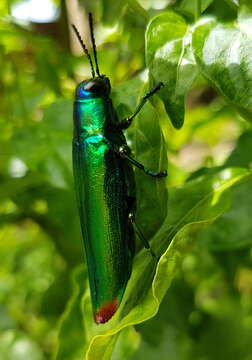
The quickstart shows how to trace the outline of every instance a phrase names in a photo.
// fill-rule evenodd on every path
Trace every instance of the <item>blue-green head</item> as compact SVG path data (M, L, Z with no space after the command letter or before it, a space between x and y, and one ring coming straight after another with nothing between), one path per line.
M111 87L110 83L109 78L104 75L103 75L82 81L77 87L76 89L75 98L77 101L80 100L90 99L97 98L108 98L110 93Z

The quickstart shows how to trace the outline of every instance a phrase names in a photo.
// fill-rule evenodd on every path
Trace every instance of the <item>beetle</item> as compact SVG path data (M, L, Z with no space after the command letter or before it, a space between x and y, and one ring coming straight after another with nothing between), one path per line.
M75 25L71 25L89 61L92 77L79 83L76 88L73 115L74 127L72 152L73 158L73 172L82 233L87 263L93 310L95 323L99 324L107 322L114 314L119 306L132 271L132 262L135 250L135 234L137 234L153 257L157 257L150 247L141 230L135 223L136 203L136 189L133 169L133 165L137 167L152 177L161 178L167 175L166 171L162 172L155 172L147 169L132 157L130 149L127 144L123 131L128 128L147 100L159 90L164 84L159 83L142 98L135 112L127 118L120 121L110 98L111 85L108 77L100 74L95 43L92 14L89 13L89 22L95 67L91 57Z

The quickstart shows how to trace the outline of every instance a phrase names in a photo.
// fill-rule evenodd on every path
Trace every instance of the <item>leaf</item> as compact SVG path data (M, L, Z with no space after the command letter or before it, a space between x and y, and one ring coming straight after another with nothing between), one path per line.
M147 168L156 171L163 171L167 169L167 155L164 140L161 132L160 125L157 113L151 103L147 103L137 118L136 121L128 132L133 144L133 153L135 158ZM145 237L150 238L160 227L167 214L167 205L168 193L166 185L167 178L159 179L154 179L150 176L146 176L142 171L135 169L137 188L137 208L136 221L144 231Z
M215 251L232 250L246 247L252 243L251 237L252 229L251 216L252 208L252 204L251 181L240 185L235 188L232 193L232 207L226 212L210 227L200 234L200 240L201 246Z
M29 175L23 178L13 179L14 178L9 179L9 178L5 179L5 182L2 178L1 184L0 197L0 202L5 201L9 198L16 196L19 196L26 191L29 187L33 187L42 183L40 178L36 176L31 176Z
M241 0L241 3L238 16L238 22L241 29L251 37L252 37L252 28L251 30L252 22L252 3L248 0Z
M226 161L224 165L226 167L235 167L233 166L242 167L250 167L252 162L251 160L252 146L252 131L247 131L242 134L238 140L237 146L234 149Z
M192 44L195 57L201 72L228 101L232 103L241 114L246 118L251 121L252 117L252 89L251 85L252 79L252 44L250 32L247 29L247 23L244 17L240 17L238 23L221 23L213 18L202 18L196 25L193 34L193 39Z
M146 62L149 69L151 78L154 83L163 82L165 87L158 93L164 103L166 111L170 118L174 127L178 129L182 127L184 120L184 96L190 88L198 73L195 61L191 49L191 32L189 27L182 16L173 11L169 11L156 16L152 19L147 28L146 33Z
M0 5L0 13L1 17L6 16L8 13L8 5L7 1L2 1Z
M71 154L72 126L72 102L60 99L47 106L44 112L44 116L42 121L22 128L18 128L12 140L12 146L14 153L18 154L18 157L23 160L30 170L43 174L43 177L57 187L66 188L72 185Z
M72 296L61 319L58 341L58 347L54 355L54 360L76 360L83 359L83 345L85 342L86 338L84 325L82 321L82 311L80 305L82 295L85 290L86 278L86 271L83 266L75 269L73 273L73 291Z
M131 148L133 157L147 168L157 171L167 169L167 158L164 140L161 133L160 125L157 112L149 100L139 114L134 120L131 126L126 133L128 143ZM145 237L150 238L161 225L166 215L167 207L167 192L165 179L161 180L146 176L142 171L135 169L137 192L137 209L136 220L139 225L144 231ZM120 120L133 113L137 106L137 102L147 91L146 84L137 77L116 87L113 94L113 98Z
M228 4L234 8L240 7L239 6L239 0L225 0Z
M113 351L112 358L112 360L131 359L132 355L137 349L139 345L140 341L140 335L135 329L133 326L128 326L130 327L127 327L121 331L117 342Z
M216 220L229 206L229 194L232 187L243 181L252 179L252 172L242 169L227 169L208 178L203 177L188 183L183 187L171 189L168 214L163 224L152 240L152 245L155 251L163 254L157 266L155 262L146 249L137 254L134 261L132 274L119 309L112 319L108 323L101 325L95 325L92 318L90 297L88 293L83 294L82 301L75 296L73 307L66 312L63 319L66 324L69 315L74 309L83 308L83 318L79 320L79 324L84 320L86 341L83 333L83 349L85 349L85 360L98 359L109 359L113 351L118 335L122 330L150 319L157 313L160 304L169 287L181 260L195 240L197 233ZM64 340L59 337L59 352L64 346ZM84 276L79 276L78 281L78 288L83 284ZM74 360L84 359L80 357Z
M194 18L195 19L197 19L200 15L203 12L210 6L213 1L214 0L180 0L178 6L178 10L184 12L185 14L190 16Z
M124 0L112 1L104 0L102 1L103 7L103 12L102 21L107 25L112 25L118 22L120 16L125 4Z
M252 228L250 219L252 199L251 196L251 182L239 185L232 191L232 207L226 212L208 229L203 232L200 236L200 241L202 245L212 250L232 250L242 248L251 244L251 238ZM224 167L229 167L233 166L242 167L251 167L252 136L252 131L247 131L240 136L236 147L230 155L223 166ZM210 170L214 171L214 167Z

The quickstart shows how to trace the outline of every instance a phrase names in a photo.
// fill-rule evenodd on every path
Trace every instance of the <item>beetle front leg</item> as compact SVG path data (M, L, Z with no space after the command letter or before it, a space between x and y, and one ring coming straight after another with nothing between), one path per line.
M148 99L152 96L158 91L159 91L164 84L161 82L158 83L158 84L144 95L140 101L140 102L134 113L130 116L120 122L117 126L119 129L124 130L128 128L131 124L133 120L140 111Z
M118 148L117 152L120 157L123 158L127 159L130 163L146 173L147 175L158 178L166 177L167 175L167 171L157 172L155 172L146 168L144 165L138 162L130 156L130 152L131 152L130 148L126 145L123 145Z

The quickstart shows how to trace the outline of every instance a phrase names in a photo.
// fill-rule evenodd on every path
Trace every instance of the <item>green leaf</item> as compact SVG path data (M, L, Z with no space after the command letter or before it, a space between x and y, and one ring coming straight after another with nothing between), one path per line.
M252 229L251 215L252 211L252 203L251 180L249 182L240 185L235 188L232 193L232 207L226 212L210 227L200 234L200 242L203 247L207 247L211 250L232 250L242 248L251 245L252 241L251 237Z
M237 146L234 149L226 161L224 165L226 167L235 167L233 166L242 167L250 167L252 162L251 163L252 143L252 131L248 131L244 133L243 133L238 140Z
M48 106L44 112L44 116L42 121L25 127L18 128L12 140L12 146L14 153L18 154L18 157L22 159L29 169L37 172L41 172L44 178L57 187L65 188L72 185L71 152L72 128L72 102L70 101L59 99Z
M247 0L241 0L241 3L238 16L238 22L241 29L251 37L252 37L252 5L251 1Z
M74 298L71 302L72 306L67 310L63 318L65 324L69 321L68 317L77 318L76 311L79 315L79 309L83 309L83 314L76 325L78 328L83 320L85 324L85 336L83 332L83 342L82 346L86 360L97 359L110 359L112 353L119 334L122 330L150 319L157 313L160 303L167 291L181 261L195 240L197 233L216 220L229 206L229 193L231 188L243 181L252 179L252 174L249 170L238 169L227 169L208 178L203 177L188 183L183 187L171 189L168 214L163 224L152 240L152 245L155 251L163 254L157 266L155 262L146 249L137 254L134 260L133 269L123 300L119 309L112 319L107 324L97 325L93 323L89 293L85 292L80 302L80 290L77 298L75 290ZM76 278L78 290L85 281L85 273ZM59 353L65 345L60 330L59 345ZM73 333L74 328L67 329L65 325L65 333ZM68 357L68 360L78 360L83 358ZM55 359L64 359L64 357L58 357Z
M166 170L168 166L166 149L163 137L161 131L157 112L152 104L148 102L138 116L134 124L128 132L129 138L132 142L132 148L134 157L147 168L156 171ZM160 227L167 214L167 205L168 193L166 185L167 178L163 179L154 179L148 176L145 176L141 170L135 169L137 188L137 208L136 221L144 231L146 237L149 238L155 234L155 233Z
M85 285L87 285L86 277L87 277L86 271L83 266L75 269L73 273L73 289L72 296L68 303L65 311L62 317L60 325L58 340L58 347L54 355L54 360L76 360L83 359L84 352L83 351L83 345L86 340L85 328L82 319L82 310L80 305L82 296L85 289Z
M8 13L8 9L9 11L8 6L8 1L6 0L4 1L2 1L0 5L0 13L1 17L6 16Z
M178 129L182 127L184 120L184 96L190 88L198 73L194 58L191 49L191 34L190 29L183 17L173 11L169 11L156 16L152 19L147 28L146 33L146 62L150 72L150 76L154 83L163 82L165 86L158 94L164 102L166 111L170 118L174 127Z
M128 326L130 327L127 327L121 331L114 349L113 352L112 356L112 360L131 359L132 355L137 349L140 343L140 335L135 329L133 326Z
M132 150L133 157L147 168L154 170L163 170L167 169L167 158L164 140L162 136L157 111L149 100L139 114L134 120L131 126L126 133L127 140ZM167 190L165 180L155 179L144 175L142 171L135 169L137 189L137 209L136 220L139 225L144 231L146 237L149 238L154 234L161 225L166 215L167 207ZM136 109L137 103L147 90L146 85L137 77L116 87L113 93L113 100L120 119L127 117Z
M193 49L196 60L201 72L226 99L233 104L240 113L246 118L251 121L252 117L252 89L251 85L252 79L252 48L251 33L248 31L247 20L242 16L237 23L220 23L214 18L202 18L196 25L193 34Z
M252 202L251 193L251 183L250 182L239 185L232 191L232 207L226 212L208 229L203 232L200 236L200 241L202 245L212 250L231 250L244 247L251 244L252 225L250 219L250 215L252 210L251 206ZM252 131L247 131L241 135L236 146L223 166L226 167L251 167L252 138ZM214 171L213 167L210 171Z
M239 7L239 2L241 1L237 0L225 0L227 3L228 4L232 7L235 8Z
M118 22L120 16L122 12L125 5L125 1L123 0L113 1L103 0L102 2L103 8L103 12L102 21L107 25L112 25Z
M184 12L185 14L190 16L194 18L195 19L197 19L200 15L203 12L210 6L213 1L214 0L180 0L178 6L178 10Z

